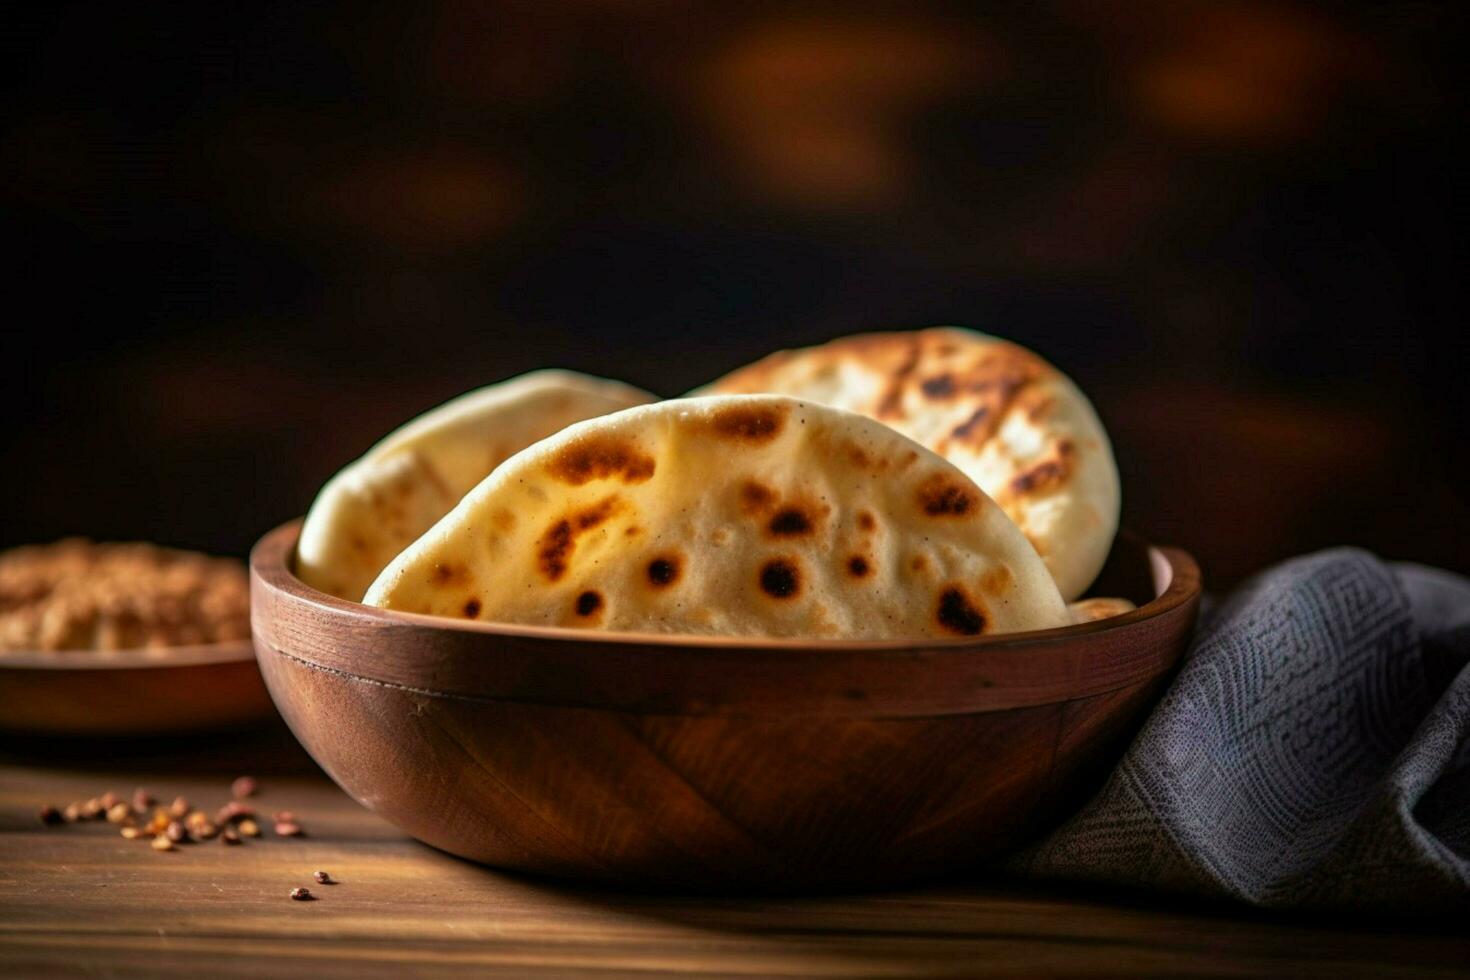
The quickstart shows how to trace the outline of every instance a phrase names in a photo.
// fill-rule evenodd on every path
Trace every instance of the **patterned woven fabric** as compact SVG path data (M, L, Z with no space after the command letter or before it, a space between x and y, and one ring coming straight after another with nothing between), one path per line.
M1389 565L1360 550L1336 549L1292 560L1253 579L1217 607L1202 626L1175 680L1097 797L1049 837L1013 861L1010 868L1026 875L1088 880L1237 899L1261 906L1443 911L1447 903L1470 903L1470 580L1419 566Z

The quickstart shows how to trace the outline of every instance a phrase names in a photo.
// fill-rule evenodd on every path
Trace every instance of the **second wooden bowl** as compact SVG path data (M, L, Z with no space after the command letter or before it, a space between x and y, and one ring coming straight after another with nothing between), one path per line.
M616 634L452 621L390 612L332 598L302 584L291 569L299 521L262 538L251 557L253 633L261 670L280 712L312 756L353 797L428 844L482 863L544 875L702 889L867 887L951 875L995 858L1043 831L1095 789L1188 643L1200 592L1199 570L1187 554L1121 536L1098 587L1099 593L1131 597L1141 608L1109 621L966 641L812 642Z
M0 652L0 731L57 736L119 736L201 731L250 725L272 716L273 710L248 639L200 646L112 651L50 651Z

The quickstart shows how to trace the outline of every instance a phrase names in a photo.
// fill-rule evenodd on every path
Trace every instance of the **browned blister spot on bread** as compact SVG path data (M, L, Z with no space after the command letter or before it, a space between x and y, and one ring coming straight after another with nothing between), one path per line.
M926 397L933 400L943 400L953 397L957 390L953 376L947 373L943 373L923 380L920 385L921 390Z
M851 555L847 562L847 568L850 575L855 578L864 578L870 575L872 571L871 564L867 558L861 555Z
M679 555L668 553L653 558L648 564L646 570L646 577L650 584L656 588L664 588L676 583L682 571L682 563Z
M992 427L988 423L991 413L989 406L981 405L973 411L967 419L952 430L951 436L962 443L966 442L977 445L983 443L989 439Z
M596 503L581 509L552 524L538 543L538 562L541 572L551 581L558 581L565 573L578 537L605 522L621 508L623 502L615 494Z
M478 617L482 608L480 600L472 597L466 601L463 607L463 613L465 618L474 619Z
M849 439L836 439L821 447L825 452L830 445L832 455L845 455L855 469L873 474L884 474L897 467L903 470L909 461L906 455L900 459L893 453L870 447Z
M873 531L876 527L876 520L871 512L864 510L857 513L856 520L857 524L860 529L868 532Z
M1013 574L1009 566L1004 564L998 564L984 573L980 581L980 587L982 592L989 595L1001 595L1010 589L1014 584Z
M603 598L596 590L585 590L577 596L574 605L575 612L579 617L588 618L597 613L603 606Z
M543 537L539 545L538 559L541 570L551 582L559 580L566 572L566 562L574 546L574 541L570 521L562 520L553 525Z
M431 582L437 586L447 586L464 580L468 574L468 570L462 565L447 563L436 563L430 575Z
M1016 406L1032 423L1039 423L1045 420L1055 411L1057 402L1055 397L1046 393L1046 389L1030 388L1016 398Z
M717 435L726 439L756 443L770 442L779 435L785 423L789 410L787 405L751 405L739 404L726 406L716 410L710 417L710 426Z
M768 533L774 537L793 537L804 536L812 533L813 523L805 511L798 507L785 507L772 516L767 526Z
M747 514L757 514L765 512L773 506L777 498L776 491L754 480L748 480L742 484L739 491L741 510Z
M763 565L759 573L759 583L762 591L773 598L782 599L792 598L800 592L801 580L799 568L794 559L786 558L776 558L770 560Z
M917 501L926 515L937 517L962 516L976 512L980 509L980 496L977 489L959 476L938 473L926 478L917 488Z
M491 514L491 521L495 528L503 533L509 533L514 530L516 519L514 513L507 508L499 507Z
M1017 495L1036 495L1060 489L1070 477L1074 463L1075 449L1070 441L1064 439L1057 442L1054 454L1022 471L1013 478L1007 488L1009 493Z
M905 337L907 347L903 359L892 372L888 380L886 391L876 406L874 414L879 420L903 416L903 398L913 374L918 366L921 354L921 343L916 337ZM873 338L881 343L880 338Z
M957 385L978 403L965 420L951 430L950 437L959 442L978 448L990 440L1016 400L1035 382L1041 379L1045 373L1043 363L1026 353L1015 351L986 353L960 376ZM1022 406L1036 412L1038 399L1027 397Z
M548 470L554 478L572 485L581 485L595 479L618 479L628 484L640 483L649 479L655 471L655 460L630 440L598 434L578 439L561 448L548 464Z
M961 635L977 635L983 633L987 625L987 620L978 603L967 595L959 586L952 585L945 588L940 594L935 616L939 625L946 630Z

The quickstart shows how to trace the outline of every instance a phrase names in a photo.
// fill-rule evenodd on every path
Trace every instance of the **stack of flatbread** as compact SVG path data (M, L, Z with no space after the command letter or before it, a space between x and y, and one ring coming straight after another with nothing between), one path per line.
M1023 347L969 330L940 329L862 336L769 356L682 398L662 401L629 386L561 371L538 372L462 396L397 430L328 482L308 514L298 549L297 571L306 583L339 597L394 610L472 620L654 633L863 639L954 637L1043 629L1112 616L1132 608L1125 600L1077 600L1097 576L1118 528L1119 480L1107 436L1086 397L1060 372Z

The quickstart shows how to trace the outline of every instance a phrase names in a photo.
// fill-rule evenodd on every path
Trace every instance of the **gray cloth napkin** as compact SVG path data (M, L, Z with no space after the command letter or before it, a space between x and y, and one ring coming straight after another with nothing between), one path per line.
M1178 675L1098 795L1053 834L1009 863L1012 870L1031 876L1085 880L1235 899L1262 906L1407 911L1470 904L1470 580L1421 566L1389 565L1360 550L1342 548L1298 558L1258 575L1205 616Z

